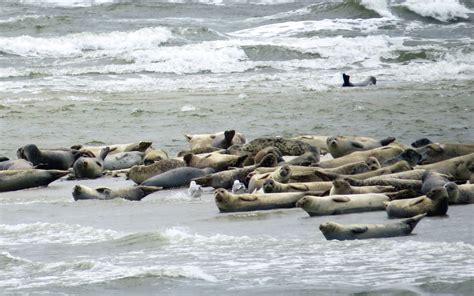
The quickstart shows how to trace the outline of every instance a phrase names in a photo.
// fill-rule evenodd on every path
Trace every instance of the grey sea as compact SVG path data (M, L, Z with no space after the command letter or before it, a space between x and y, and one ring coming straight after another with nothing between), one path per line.
M208 133L231 129L241 131L250 139L263 136L332 135L358 135L379 138L393 136L406 145L424 136L438 142L474 143L474 3L470 0L349 0L341 1L257 0L171 0L167 1L87 0L1 0L0 5L0 156L15 158L16 149L31 142L42 148L59 148L79 144L101 145L149 140L172 155L189 148L184 133ZM74 202L71 192L74 184L116 188L132 185L130 180L107 177L95 180L57 181L45 187L0 194L0 294L5 295L392 295L474 295L474 205L449 207L448 217L424 218L409 237L354 241L325 241L318 225L329 220L341 223L387 223L385 211L312 218L300 209L219 214L210 188L198 199L187 196L186 189L163 190L136 202L122 200ZM378 85L364 88L341 88L343 72L356 82L375 75Z

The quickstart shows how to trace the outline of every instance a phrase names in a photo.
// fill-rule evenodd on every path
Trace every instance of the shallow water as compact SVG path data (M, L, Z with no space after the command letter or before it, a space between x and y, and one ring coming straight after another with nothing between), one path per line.
M329 135L342 134L383 138L391 135L407 145L421 136L444 142L474 143L474 98L473 5L471 1L438 1L436 5L418 5L421 1L298 1L273 0L229 1L109 1L25 0L0 3L0 154L14 159L16 148L32 142L43 148L67 147L82 143L105 144L149 140L172 155L188 147L183 134L235 129L244 132L249 140L261 136ZM200 199L189 198L184 189L158 192L137 203L120 200L73 202L71 192L74 185L125 187L132 183L117 177L88 181L57 181L47 187L0 194L0 289L3 293L84 294L232 294L308 294L469 295L473 294L473 205L450 207L447 218L424 218L409 237L347 242L326 241L318 229L320 223L330 220L342 223L387 223L386 213L380 212L311 218L299 209L219 215L210 190ZM359 82L371 74L377 77L377 86L357 89L341 89L343 71Z

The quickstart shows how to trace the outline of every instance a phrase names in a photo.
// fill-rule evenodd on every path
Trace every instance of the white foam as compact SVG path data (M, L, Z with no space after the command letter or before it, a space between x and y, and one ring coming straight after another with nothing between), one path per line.
M152 28L144 28L134 31L127 32L91 33L87 32L67 35L61 37L41 38L28 36L12 37L0 37L0 51L21 56L42 57L57 57L80 56L89 51L104 51L104 50L117 52L154 48L174 37L169 29L161 27L154 27Z
M54 243L81 244L95 242L104 241L116 238L123 235L115 231L104 229L98 229L88 226L64 224L60 223L39 223L10 225L0 224L0 244L9 245L34 244L56 244Z
M11 17L7 19L0 19L0 24L12 23L24 21L30 19L38 19L46 16L38 15L23 15L19 16Z
M381 16L389 18L397 18L390 12L389 5L390 0L359 0L361 5L370 10L374 11Z
M21 0L18 2L26 4L42 6L45 5L49 6L70 7L88 7L96 5L99 5L107 3L112 3L117 1L115 0Z
M474 11L467 8L460 3L456 0L407 0L402 3L398 5L405 7L409 10L420 15L425 17L429 17L433 18L442 22L446 22L459 19L467 19Z
M197 110L198 109L194 106L190 104L186 104L188 105L184 105L180 110L182 112L188 112Z

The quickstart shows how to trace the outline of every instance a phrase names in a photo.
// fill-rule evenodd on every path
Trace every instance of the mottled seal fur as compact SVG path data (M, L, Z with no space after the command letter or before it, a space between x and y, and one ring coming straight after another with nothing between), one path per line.
M75 201L80 200L96 199L101 200L108 200L118 198L122 198L128 200L135 201L139 201L148 195L161 189L160 187L146 186L138 186L120 189L112 189L104 187L98 188L92 188L82 185L77 185L73 188L73 192L72 194Z

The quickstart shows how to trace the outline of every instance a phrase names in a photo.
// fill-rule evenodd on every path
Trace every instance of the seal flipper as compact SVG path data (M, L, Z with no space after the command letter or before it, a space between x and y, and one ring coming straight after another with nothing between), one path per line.
M422 202L423 202L424 198L425 197L420 197L422 198L417 198L417 199L410 202L409 205L410 206L414 206Z
M359 234L364 233L368 231L368 227L366 226L354 226L350 228L351 232L353 232L355 234Z
M410 232L414 229L418 222L422 220L427 214L425 213L423 214L417 215L402 221L402 223L403 223L407 224L410 228Z
M238 197L240 200L245 201L253 201L257 200L257 197L255 196L244 196L242 195Z
M352 87L355 86L351 83L350 82L350 76L345 74L345 73L342 74L343 78L343 82L344 80L342 87Z
M109 147L104 147L106 148L103 148L100 152L99 158L103 161L111 150Z
M232 141L235 135L235 130L224 131L224 147L222 148L226 149L231 146L232 146Z
M397 139L394 137L388 137L380 141L380 143L382 146L386 146L394 142Z
M415 148L419 148L427 145L433 143L432 141L427 138L422 138L417 140L412 143L411 142L411 146Z
M364 148L363 145L359 144L361 143L353 142L351 140L350 144L355 148L363 149Z
M338 196L336 197L332 197L332 200L335 202L349 202L350 200L351 199L346 196Z

